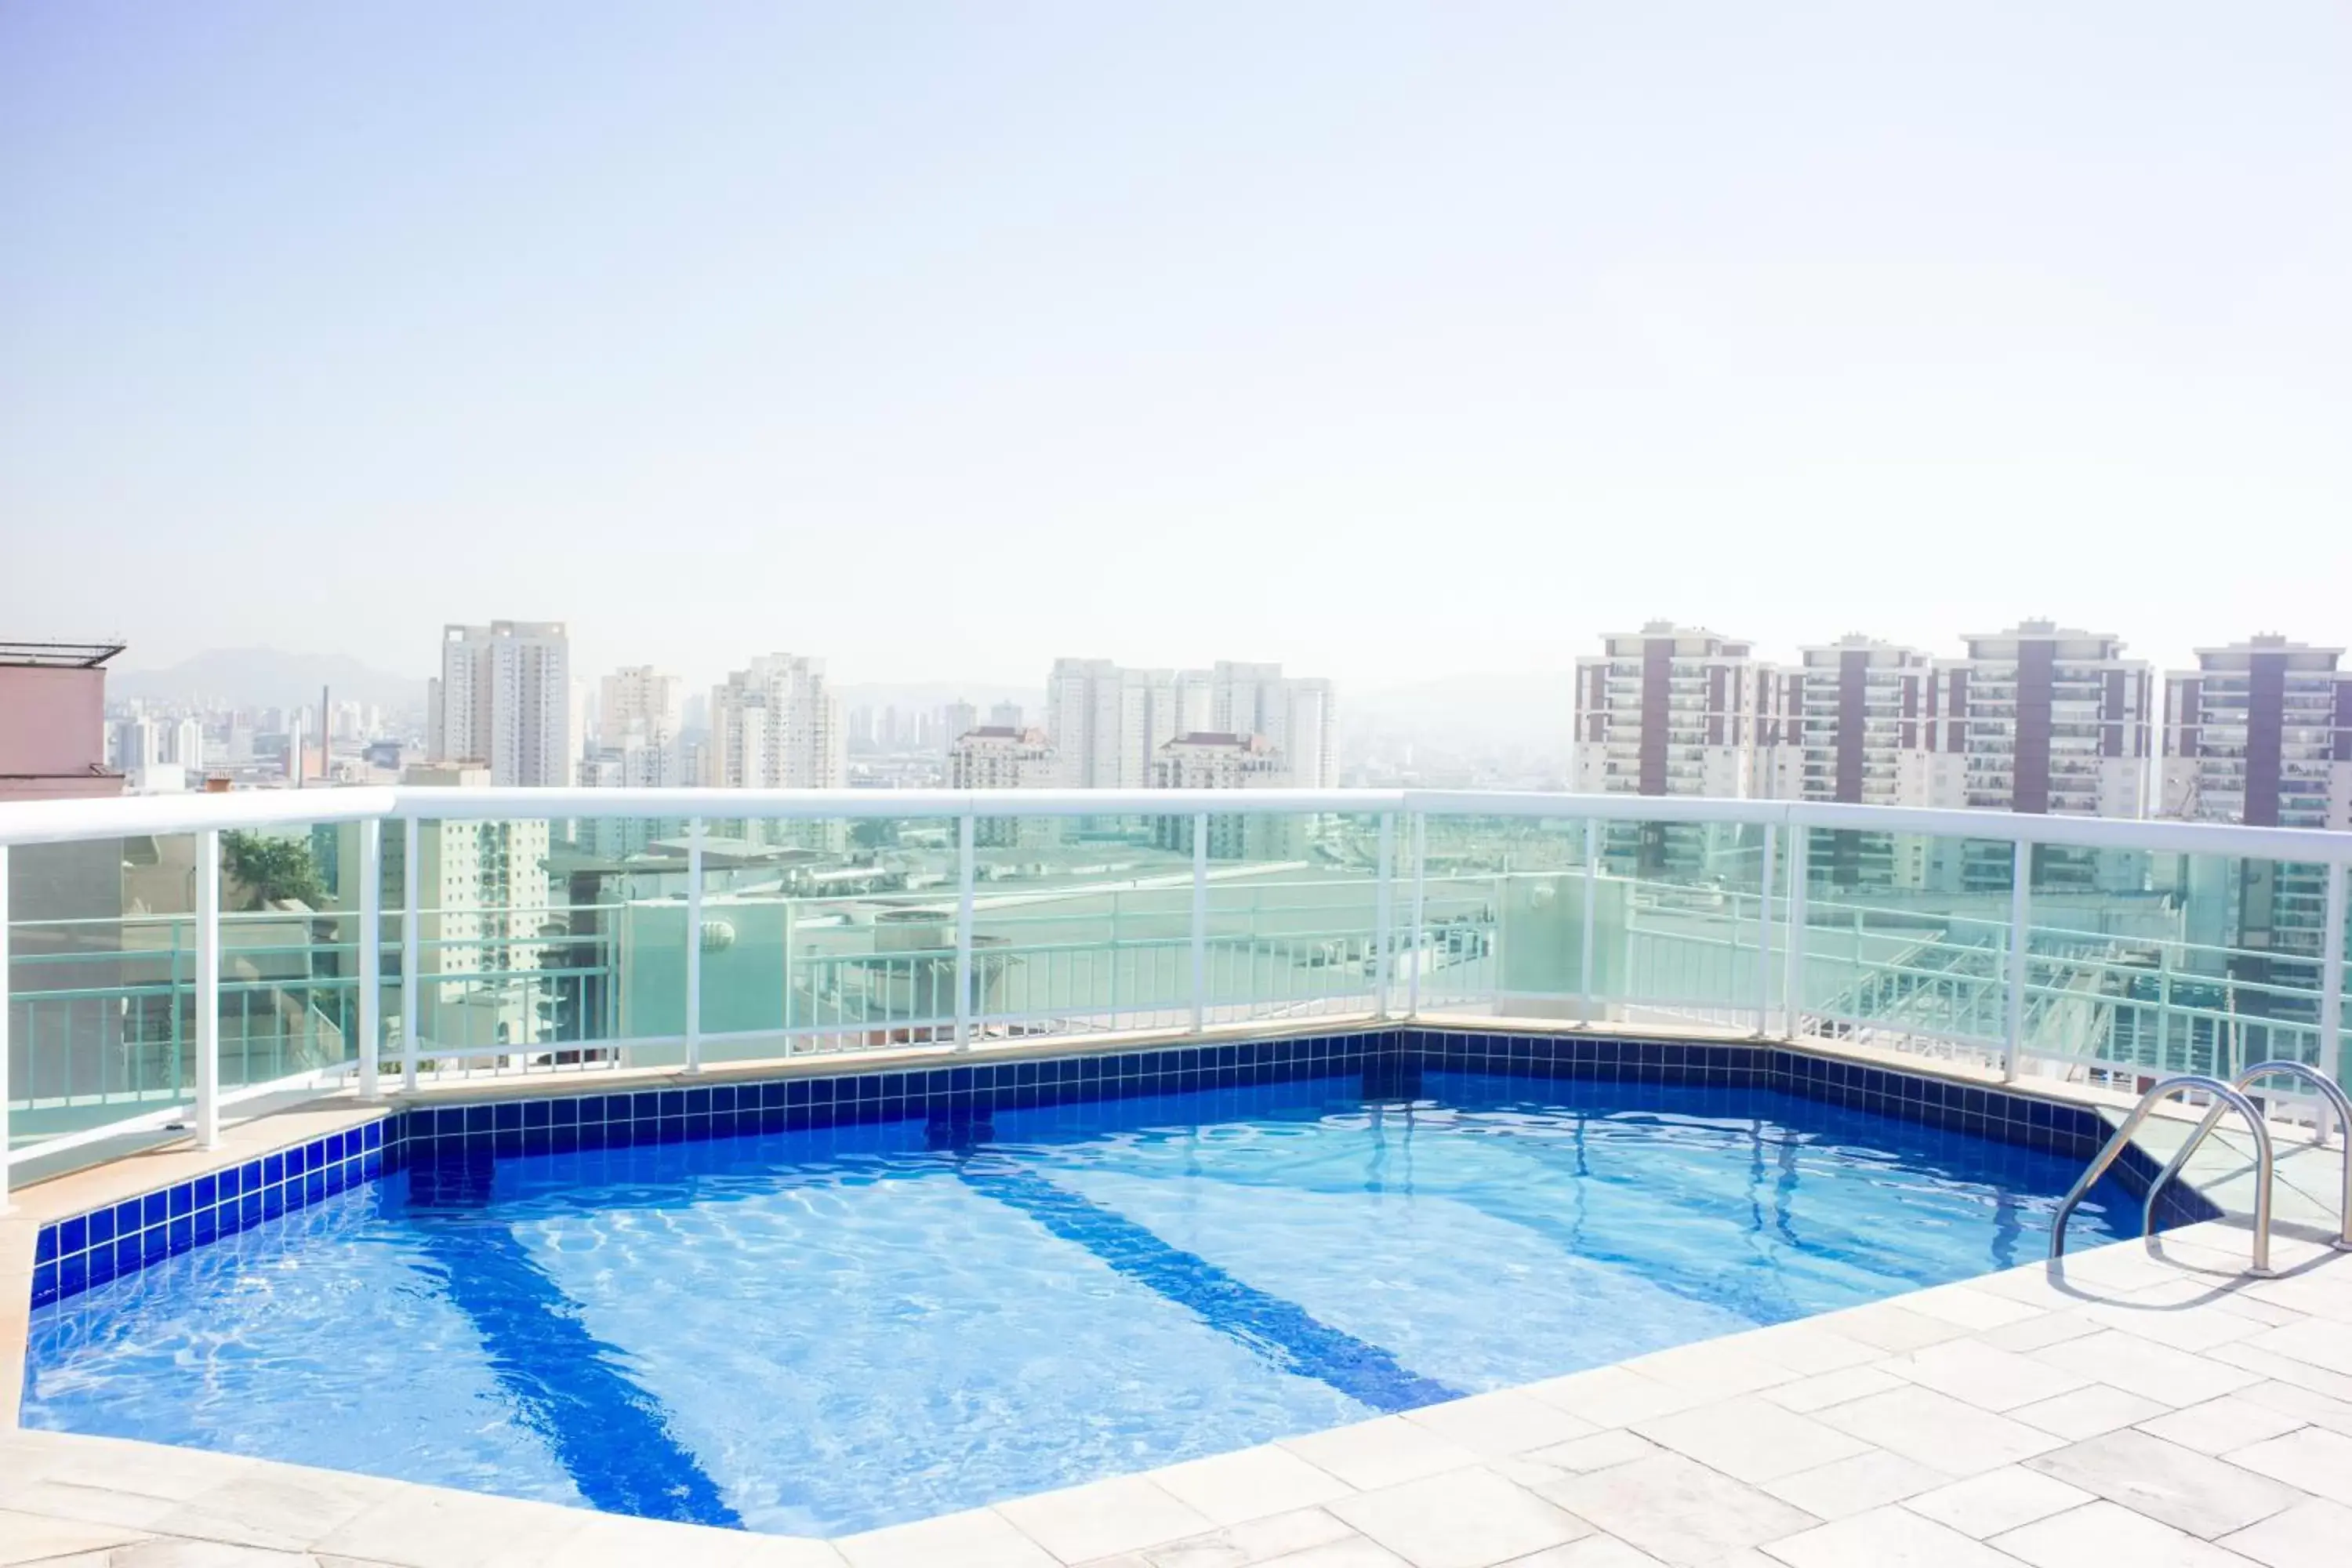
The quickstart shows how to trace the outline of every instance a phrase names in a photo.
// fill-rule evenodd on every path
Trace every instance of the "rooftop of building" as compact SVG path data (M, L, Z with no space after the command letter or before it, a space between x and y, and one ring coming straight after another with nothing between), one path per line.
M119 641L82 642L24 641L0 641L0 667L26 668L100 668L124 650L128 644Z

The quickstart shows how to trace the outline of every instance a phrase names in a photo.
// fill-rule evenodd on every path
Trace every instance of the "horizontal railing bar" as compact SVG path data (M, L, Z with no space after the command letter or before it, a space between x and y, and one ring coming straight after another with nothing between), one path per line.
M1061 790L953 791L382 787L362 787L16 803L0 806L0 844L30 844L197 832L205 829L303 826L389 817L443 820L694 818L747 820L999 817L1364 815L1395 811L1441 816L1798 826L2051 845L2256 857L2318 865L2352 862L2352 835L2330 830L1823 803L1607 794L1390 790Z

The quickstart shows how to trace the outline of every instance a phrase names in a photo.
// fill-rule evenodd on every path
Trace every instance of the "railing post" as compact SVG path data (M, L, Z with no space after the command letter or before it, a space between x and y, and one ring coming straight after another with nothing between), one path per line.
M957 1050L968 1049L971 1042L972 1003L972 949L975 873L975 816L968 810L959 819L960 887L956 931L954 1037Z
M194 1004L196 1023L195 1130L200 1147L208 1150L218 1147L219 1038L220 921L220 834L218 829L204 829L197 834L197 859L194 910L196 942L196 964Z
M372 1100L380 1097L382 821L373 817L360 821L359 872L362 881L360 891L357 1028L360 1036L358 1059L361 1098Z
M2013 879L2007 958L2007 1005L2002 1067L2003 1081L2016 1080L2023 1041L2027 985L2032 845L2021 837L2013 847Z
M1785 957L1783 988L1784 1037L1792 1041L1801 1033L1808 915L1810 832L1792 823L1787 858L1787 875L1789 879L1784 941Z
M2318 1070L2332 1082L2342 1084L2340 1053L2343 1012L2347 888L2347 866L2337 860L2327 867L2319 1017L2321 1035ZM2347 1225L2352 1225L2352 1213L2345 1216ZM2324 1113L2317 1123L2325 1131Z
M404 820L403 903L401 940L402 1004L402 1065L404 1091L413 1093L417 1088L420 1032L420 995L419 971L422 963L419 907L421 834L419 819L412 816Z
M1386 1019L1390 1011L1393 944L1391 881L1393 873L1394 831L1394 813L1383 813L1380 818L1376 892L1375 928L1376 955L1374 967L1377 1018Z
M685 1069L690 1074L702 1071L701 983L705 831L705 821L698 816L688 821L686 899L684 1030Z
M1584 826L1584 879L1580 977L1580 1023L1588 1028L1596 1021L1595 994L1596 928L1599 868L1600 824L1598 818L1587 818Z
M9 1193L9 1073L11 986L9 889L9 846L0 843L0 1214L11 1210Z
M1207 900L1207 815L1195 814L1192 826L1192 893L1191 921L1192 991L1192 1029L1197 1035L1205 1027Z
M1418 1017L1421 1000L1421 978L1425 966L1426 813L1415 812L1412 817L1412 853L1413 867L1410 938L1411 966L1408 972L1407 1016Z
M1758 998L1756 1032L1759 1037L1769 1032L1771 1008L1772 952L1772 887L1777 866L1778 825L1769 821L1764 826L1759 876Z

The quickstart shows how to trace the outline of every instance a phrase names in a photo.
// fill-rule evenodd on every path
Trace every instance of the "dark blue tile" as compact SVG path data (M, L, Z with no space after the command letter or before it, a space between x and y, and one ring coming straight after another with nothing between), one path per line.
M380 1120L366 1124L362 1130L363 1151L378 1151L382 1147L384 1132L384 1123Z
M685 1110L685 1090L671 1089L658 1092L658 1113L661 1118L667 1119L682 1116Z
M199 1210L211 1207L216 1203L220 1195L218 1176L205 1175L196 1178L194 1184L194 1207Z
M644 1091L634 1094L631 1098L631 1120L646 1121L656 1121L661 1113L661 1094L656 1091Z
M492 1107L492 1131L520 1131L523 1123L521 1102L509 1100L500 1102Z
M498 1108L490 1105L478 1105L464 1108L464 1131L468 1134L488 1133L495 1131L495 1120Z
M682 1111L688 1116L708 1116L712 1109L712 1096L709 1088L696 1088L683 1091ZM668 1097L665 1096L665 1110L667 1114Z
M171 1248L170 1224L154 1226L142 1232L139 1241L139 1255L142 1265L157 1261L169 1255Z
M73 1295L87 1288L89 1282L89 1272L93 1260L92 1255L78 1252L64 1256L58 1266L59 1271L58 1291L60 1298Z
M54 1262L59 1254L59 1227L54 1224L42 1226L36 1235L35 1265Z
M33 1270L31 1304L37 1307L46 1305L57 1300L59 1292L59 1267L54 1261L37 1263Z
M119 1237L113 1248L113 1272L119 1276L137 1271L141 1266L142 1249L141 1236L145 1232L124 1237Z
M173 1217L166 1227L168 1251L174 1255L189 1251L194 1245L194 1220L191 1215Z
M581 1120L579 1101L570 1099L562 1099L548 1102L550 1126L556 1128L576 1128Z
M88 1255L88 1283L92 1288L108 1282L124 1269L119 1261L117 1246L104 1248L93 1247Z
M168 1217L168 1193L158 1192L147 1194L140 1202L138 1228L143 1228L162 1225Z
M265 1190L282 1182L286 1173L286 1163L282 1154L272 1154L264 1157L260 1163L261 1167L259 1185Z
M76 1215L66 1220L57 1226L58 1252L62 1256L82 1251L91 1242L90 1215Z
M93 1210L86 1216L89 1224L89 1245L93 1248L110 1244L117 1235L118 1215L121 1211L115 1208Z

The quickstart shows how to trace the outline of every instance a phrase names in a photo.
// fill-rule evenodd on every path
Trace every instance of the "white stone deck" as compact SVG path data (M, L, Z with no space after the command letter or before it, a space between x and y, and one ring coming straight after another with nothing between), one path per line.
M286 1568L387 1563L416 1568L707 1564L821 1568L2335 1568L2352 1563L2352 1257L2283 1233L2273 1280L2244 1278L2245 1234L2220 1222L1794 1323L1679 1348L1620 1365L1148 1473L825 1543L665 1525L192 1450L47 1433L0 1430L0 1563L70 1563L76 1568Z

